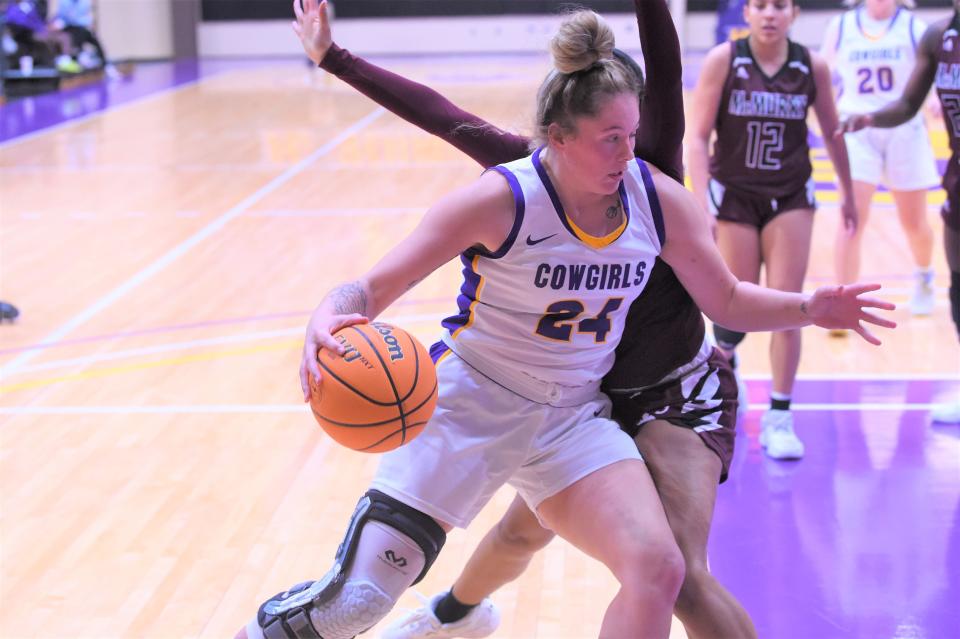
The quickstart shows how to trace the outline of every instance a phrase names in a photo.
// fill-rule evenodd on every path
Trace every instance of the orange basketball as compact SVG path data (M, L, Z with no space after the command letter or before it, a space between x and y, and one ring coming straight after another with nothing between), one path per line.
M322 428L337 442L352 449L367 452L383 452L391 450L411 440L419 434L433 413L437 400L437 380L435 367L426 348L405 330L385 323L377 322L346 327L333 336L347 349L342 357L323 348L317 354L322 376L319 386L311 379L311 405L314 416Z

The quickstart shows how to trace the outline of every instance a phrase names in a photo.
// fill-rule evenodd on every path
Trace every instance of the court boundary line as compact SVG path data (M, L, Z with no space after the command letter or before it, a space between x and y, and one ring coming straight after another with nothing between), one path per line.
M122 297L148 280L200 243L217 232L262 199L285 184L318 159L327 154L351 137L371 124L387 112L383 107L378 107L337 135L332 139L284 171L186 239L182 241L164 254L42 339L41 343L58 341ZM32 359L39 351L33 350L23 353L1 368L2 374L10 374Z
M309 412L309 406L305 404L173 404L167 405L93 406L0 406L0 415L71 415L184 414L284 414ZM892 403L874 402L872 403L792 403L791 410L798 412L823 412L827 411L842 412L880 412L887 411L910 412L925 412L941 404L937 403L904 402ZM751 405L751 413L765 410L769 406Z

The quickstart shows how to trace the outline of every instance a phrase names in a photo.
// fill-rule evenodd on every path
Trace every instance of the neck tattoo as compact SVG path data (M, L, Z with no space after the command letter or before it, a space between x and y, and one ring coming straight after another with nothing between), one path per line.
M621 204L619 200L616 202L606 210L605 214L608 219L612 219L616 218L619 214L621 209Z

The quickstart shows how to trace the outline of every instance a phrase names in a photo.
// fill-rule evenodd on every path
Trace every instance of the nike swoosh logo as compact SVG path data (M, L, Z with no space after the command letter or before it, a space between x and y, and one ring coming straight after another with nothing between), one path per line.
M553 237L557 234L556 233L534 240L529 234L526 240L527 245L532 246L536 245Z

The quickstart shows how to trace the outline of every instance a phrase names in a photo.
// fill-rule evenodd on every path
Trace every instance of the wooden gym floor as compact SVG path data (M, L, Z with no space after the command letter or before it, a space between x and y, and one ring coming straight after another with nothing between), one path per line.
M297 374L303 327L310 311L331 286L366 270L442 194L478 175L478 168L457 152L378 108L337 81L292 60L247 65L207 64L192 72L143 66L127 86L85 88L28 106L15 100L2 108L5 142L0 143L0 298L21 308L21 320L0 330L0 637L228 637L250 618L263 598L326 571L353 508L378 458L341 449L324 437L301 402ZM768 374L766 335L750 336L741 352L755 408L742 424L735 474L721 489L710 555L718 576L744 601L764 637L879 637L909 626L935 637L957 627L958 532L955 511L960 495L960 438L957 428L927 425L929 404L958 392L960 353L947 303L937 192L931 192L929 216L936 232L937 306L933 317L915 318L898 309L899 326L881 348L807 329L798 393L797 429L807 442L807 459L793 465L766 461L755 442ZM497 637L519 639L593 637L615 585L601 567L560 541L538 556L527 574L494 597L505 615ZM501 126L527 132L535 89L547 66L541 57L384 60L390 68L426 82ZM910 256L888 199L881 196L868 230L863 278L882 281L888 299L905 303L910 284ZM441 317L453 310L460 269L451 264L417 287L383 316L432 343ZM429 595L449 585L475 545L513 497L503 489L468 530L455 532L420 590ZM813 287L831 280L832 234L838 219L828 164L817 162L823 189L808 283ZM901 520L921 522L922 538L878 533ZM946 156L942 126L933 132L939 155ZM418 605L408 593L399 607Z

